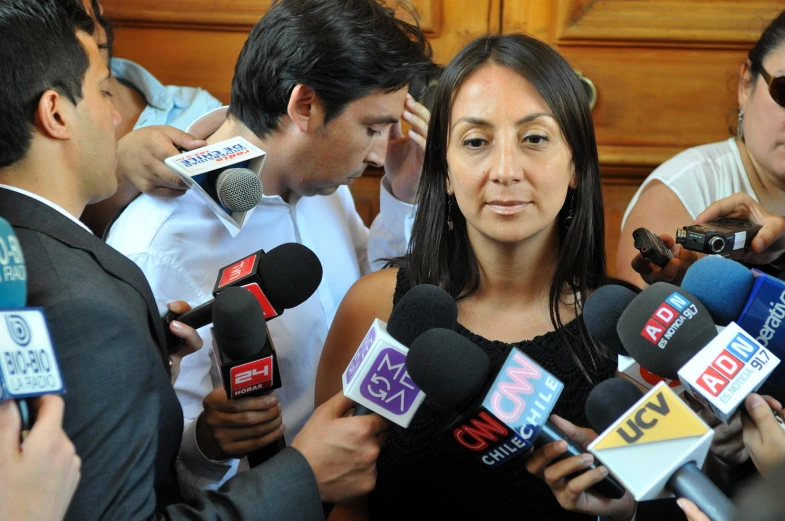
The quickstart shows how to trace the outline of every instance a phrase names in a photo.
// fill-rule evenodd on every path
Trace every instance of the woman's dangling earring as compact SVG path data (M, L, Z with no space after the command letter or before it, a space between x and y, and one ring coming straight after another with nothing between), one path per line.
M571 201L568 216L565 218L564 223L565 228L569 228L571 226L573 218L573 214L575 199L575 190L572 190Z
M740 108L738 114L737 131L736 136L738 140L742 141L744 136L743 129L743 123L744 113L743 108Z
M454 229L454 223L452 217L452 195L448 193L447 217L447 225L448 231L452 232Z

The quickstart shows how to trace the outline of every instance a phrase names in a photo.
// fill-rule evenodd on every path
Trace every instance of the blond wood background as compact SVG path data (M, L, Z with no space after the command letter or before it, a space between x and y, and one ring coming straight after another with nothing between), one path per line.
M740 64L769 21L785 7L785 0L754 1L744 0L414 0L422 26L433 47L436 61L444 64L472 39L486 33L527 31L553 45L598 88L598 100L593 112L599 148L605 201L607 249L610 271L615 271L615 253L619 238L621 217L638 185L657 165L687 147L727 139L736 114L736 77ZM116 55L141 63L166 84L202 86L227 103L235 61L250 29L269 7L270 0L169 0L162 6L160 0L104 0L106 13L116 26ZM368 224L378 212L379 172L371 172L351 185L357 207Z

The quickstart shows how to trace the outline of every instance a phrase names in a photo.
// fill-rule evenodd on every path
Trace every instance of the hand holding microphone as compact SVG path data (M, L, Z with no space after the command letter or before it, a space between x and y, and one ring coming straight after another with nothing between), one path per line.
M169 353L170 369L170 377L172 385L174 385L179 375L181 363L183 358L201 349L203 345L202 339L194 329L178 321L172 321L169 325L169 330L172 335L183 341L175 350ZM168 304L168 309L172 312L180 314L190 311L191 307L186 303L182 301L176 301Z
M772 409L776 411L782 411L782 405L775 399L767 396L763 396L753 393L748 396L745 401L745 408L746 414L741 413L741 421L743 425L743 440L756 467L763 476L769 475L772 469L785 462L785 431L779 418L771 413Z
M34 406L37 410L37 420L19 448L21 421L18 409L11 400L0 403L0 503L4 520L59 521L63 518L80 479L81 460L76 454L74 446L62 429L64 402L60 396L46 395L35 400Z

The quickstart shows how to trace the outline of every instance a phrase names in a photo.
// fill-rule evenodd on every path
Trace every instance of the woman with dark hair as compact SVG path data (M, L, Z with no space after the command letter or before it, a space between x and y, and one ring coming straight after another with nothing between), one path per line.
M615 374L616 360L604 354L590 338L581 319L582 306L590 292L605 281L603 214L596 144L589 106L579 81L567 62L546 44L521 34L478 38L456 56L446 68L436 90L410 246L406 256L393 262L394 267L362 278L351 288L341 305L328 336L317 373L316 400L320 404L341 388L341 375L375 317L386 321L395 303L416 284L438 284L457 300L459 333L476 343L498 365L515 345L566 385L553 412L566 420L558 425L588 440L595 434L568 422L585 425L584 404L591 387ZM467 454L456 454L442 430L453 419L426 400L406 430L393 426L379 456L377 487L367 501L337 506L330 519L502 519L514 515L516 519L589 519L583 514L629 520L635 505L629 494L617 501L597 497L586 489L603 477L604 469L591 470L572 480L564 477L588 466L578 456L548 470L551 489L527 471L523 458L489 469ZM563 448L549 445L548 453L534 453L545 467Z
M642 286L659 281L680 283L685 271L700 255L674 244L672 236L678 228L691 223L711 204L737 194L733 200L742 202L741 207L732 215L765 224L746 207L760 207L778 216L785 215L785 10L768 25L740 68L738 91L738 108L735 135L724 141L694 147L680 153L659 166L642 184L625 211L617 256L617 272L619 276ZM644 260L634 247L631 233L639 227L645 227L658 234L663 234L663 238L674 254L674 259L662 269ZM744 260L756 264L768 264L774 257L771 252L782 252L781 247L761 254L771 243L766 244L759 238L752 245L755 254L748 253ZM741 458L728 454L728 463L739 463ZM701 221L709 220L702 214ZM736 435L741 426L737 423Z

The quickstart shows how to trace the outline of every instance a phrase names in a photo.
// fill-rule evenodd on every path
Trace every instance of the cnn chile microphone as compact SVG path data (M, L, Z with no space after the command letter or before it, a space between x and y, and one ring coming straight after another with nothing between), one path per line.
M43 308L25 308L27 292L27 272L21 247L13 229L4 219L0 218L0 401L14 399L19 407L24 432L31 428L34 420L25 400L48 394L64 394L65 388Z
M748 394L757 390L780 361L733 322L718 335L715 325L702 303L690 293L673 285L661 282L650 286L630 303L618 322L618 333L628 350L643 366L657 374L679 378L686 391L727 425Z
M293 308L303 303L315 292L322 280L322 267L318 258L312 250L299 243L284 243L265 253L263 249L220 269L213 292L215 296L228 287L241 287L251 292L261 305L266 320L270 320L282 315L285 309ZM167 344L171 352L181 344L182 340L172 334L168 326L173 320L177 320L195 329L208 325L212 322L214 300L210 300L185 313L178 315L170 311L164 317Z
M483 466L495 467L527 452L532 446L536 448L555 441L565 440L569 449L555 461L586 453L550 422L548 418L563 388L563 384L535 363L517 348L513 348L499 371L492 373L490 359L479 347L454 331L438 328L424 332L412 343L406 365L412 378L431 401L445 411L458 414L458 419L447 428L459 451L472 451ZM626 491L611 475L590 489L603 496L614 499L621 498Z
M229 399L264 395L282 386L275 351L267 330L264 314L258 302L250 292L234 287L217 294L213 308L213 326L212 331L214 353L219 366L222 383ZM271 458L286 446L284 440L280 439L247 455L250 467L255 467Z
M586 413L593 428L601 434L589 445L589 450L613 473L639 502L675 496L690 499L713 521L733 521L736 510L732 503L700 469L708 453L714 433L663 381L643 396L636 386L627 380L613 378L600 383L589 395L586 406Z
M414 287L403 296L392 310L388 324L376 318L342 376L344 395L358 403L355 415L376 413L406 429L425 396L410 377L406 365L408 346L425 331L435 328L456 329L458 311L454 299L443 290L433 285L422 284Z
M781 325L785 317L785 281L756 270L750 270L740 263L719 256L709 256L701 259L693 264L686 272L682 285L702 302L718 325L724 326L733 321L756 340L760 344L768 349L781 360L785 355L785 328ZM767 380L761 390L766 394L770 394L781 400L785 399L785 364L775 370Z
M617 332L617 325L620 317L626 308L641 291L635 292L624 286L613 284L609 284L598 288L589 295L583 309L583 319L589 334L608 348L618 356L618 371L626 375L646 388L651 388L658 383L663 380L678 392L682 390L679 381L664 378L651 372L640 364L627 352Z

